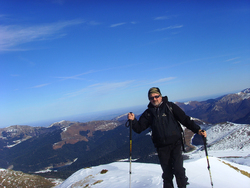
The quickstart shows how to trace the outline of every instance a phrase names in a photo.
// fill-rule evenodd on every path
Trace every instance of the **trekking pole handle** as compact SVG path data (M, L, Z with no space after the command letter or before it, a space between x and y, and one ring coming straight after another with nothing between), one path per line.
M128 119L126 123L125 124L126 127L128 127L132 126L132 120ZM129 114L132 114L132 112L129 112Z

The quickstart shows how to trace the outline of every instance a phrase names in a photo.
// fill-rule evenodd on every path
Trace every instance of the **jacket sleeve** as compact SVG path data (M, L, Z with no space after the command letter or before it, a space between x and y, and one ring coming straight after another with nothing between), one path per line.
M132 128L136 133L140 133L148 128L151 124L151 119L150 114L146 111L148 110L144 111L142 115L140 116L139 121L135 118L132 122Z
M173 111L173 113L176 119L183 125L195 133L199 133L197 132L201 129L199 125L197 125L193 120L192 121L190 117L186 115L184 111L177 105L171 102L170 101Z

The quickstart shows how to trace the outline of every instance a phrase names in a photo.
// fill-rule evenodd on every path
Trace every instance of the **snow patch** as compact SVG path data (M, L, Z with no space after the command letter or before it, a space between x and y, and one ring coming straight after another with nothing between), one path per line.
M190 101L186 102L183 104L188 105L192 102Z

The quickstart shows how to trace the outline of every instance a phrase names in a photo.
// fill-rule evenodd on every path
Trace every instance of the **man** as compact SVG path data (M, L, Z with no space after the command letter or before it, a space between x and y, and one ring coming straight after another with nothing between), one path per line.
M169 102L167 96L163 98L159 88L155 87L149 89L148 93L148 97L150 102L148 105L148 109L144 111L138 122L133 113L128 113L128 119L132 121L132 128L136 133L140 133L150 127L152 131L152 140L157 150L159 159L163 172L162 176L163 180L163 188L173 188L173 178L175 174L177 184L179 188L186 188L187 182L187 178L185 174L185 169L183 166L183 161L182 150L183 144L182 135L182 131L180 123L185 126L189 129L198 134L206 137L206 131L202 130L199 125L198 125L186 115L182 109L175 104L171 102Z

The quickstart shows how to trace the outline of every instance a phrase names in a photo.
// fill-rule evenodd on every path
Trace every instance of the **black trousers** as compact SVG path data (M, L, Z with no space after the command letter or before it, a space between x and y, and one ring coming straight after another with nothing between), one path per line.
M187 184L187 178L185 175L185 169L183 166L182 146L182 141L178 140L175 144L169 145L163 147L157 148L158 155L163 172L162 176L164 185L163 187L166 188L173 188L173 178L175 174L176 181L179 188L185 188Z

